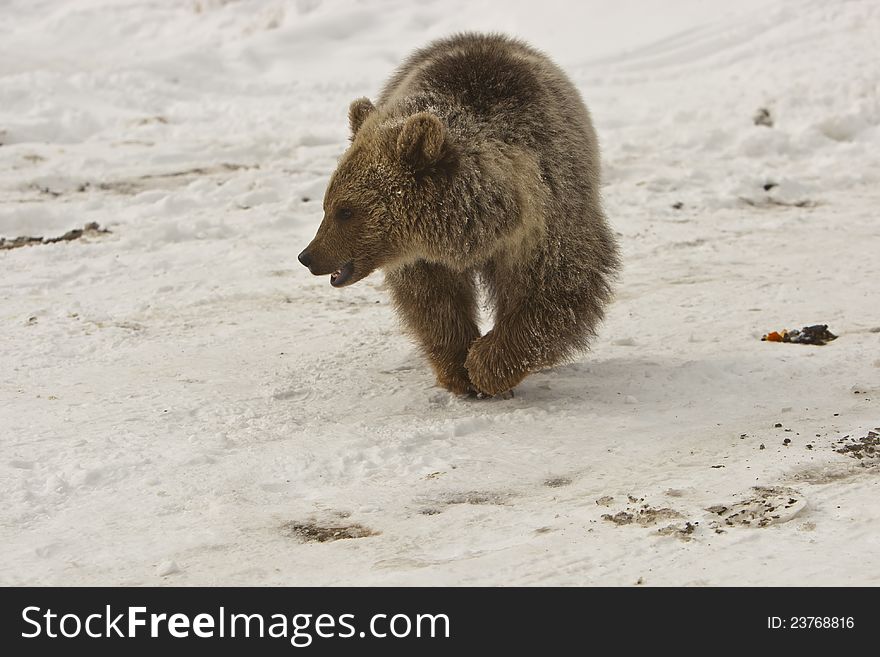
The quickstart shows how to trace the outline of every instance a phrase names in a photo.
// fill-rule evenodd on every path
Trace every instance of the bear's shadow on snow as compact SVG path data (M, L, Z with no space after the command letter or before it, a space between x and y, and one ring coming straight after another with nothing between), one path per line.
M515 398L507 403L525 407L572 402L597 405L597 410L617 409L629 414L646 405L657 405L669 410L674 400L675 410L685 412L691 405L697 409L719 404L730 404L732 394L743 400L765 399L773 390L773 382L763 377L745 376L748 371L759 371L759 363L722 358L685 361L680 360L613 357L605 359L596 358L537 372L515 389Z
M515 388L511 399L460 397L444 391L435 384L429 366L414 352L367 373L365 388L390 375L401 388L423 391L426 406L444 409L452 408L490 415L502 415L512 411L550 406L559 407L576 404L583 409L591 408L602 414L632 415L648 407L664 412L674 412L682 418L690 411L703 415L707 407L736 404L754 407L755 400L771 399L775 391L773 378L759 375L766 365L755 358L704 357L691 360L619 356L604 358L588 355L581 361L536 372ZM401 413L412 409L413 398L407 395L391 395L387 401L388 406L398 406Z

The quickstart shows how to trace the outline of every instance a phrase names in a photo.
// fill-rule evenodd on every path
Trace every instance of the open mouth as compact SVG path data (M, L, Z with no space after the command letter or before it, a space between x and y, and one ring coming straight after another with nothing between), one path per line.
M351 277L354 270L353 262L348 262L339 269L333 272L330 276L330 282L333 287L339 287L344 286Z

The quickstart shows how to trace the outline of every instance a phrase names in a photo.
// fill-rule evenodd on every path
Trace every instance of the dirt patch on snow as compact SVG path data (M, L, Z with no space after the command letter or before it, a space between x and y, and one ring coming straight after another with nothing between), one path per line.
M657 508L645 503L643 498L638 499L632 496L627 496L630 503L627 508L614 514L603 514L601 518L619 526L635 524L644 527L652 526L662 521L671 520L682 518L682 514L668 507Z
M692 540L692 535L699 524L699 522L688 522L683 525L670 524L657 530L657 533L664 536L670 536L686 542Z
M838 453L843 454L858 460L880 458L880 426L876 430L868 431L866 435L859 438L853 438L846 436L837 441L838 445L834 450Z
M82 184L77 191L84 192L93 187L98 190L126 195L133 195L149 189L167 189L184 186L197 179L212 176L219 176L232 172L257 168L259 165L252 165L232 163L222 163L215 166L194 167L189 169L164 173L149 174L129 179L102 182L93 184L88 182Z
M795 489L784 487L755 487L753 495L747 499L727 505L716 505L705 509L719 518L710 526L718 528L722 525L730 527L738 526L759 527L765 527L774 524L780 524L791 520L805 508L806 502L803 495Z
M110 233L109 229L101 228L98 223L87 223L82 229L75 229L68 231L61 236L48 238L42 237L21 236L10 239L0 237L0 250L8 250L28 246L44 245L61 242L77 240L83 237L94 237Z
M376 535L379 533L359 524L341 525L321 525L315 522L289 522L282 525L281 530L282 535L305 542L329 542L338 540L362 538Z
M446 507L460 505L490 505L500 506L507 505L514 493L504 492L476 491L467 491L465 492L451 492L444 495L438 499L432 501L419 512L423 515L437 515L443 512Z

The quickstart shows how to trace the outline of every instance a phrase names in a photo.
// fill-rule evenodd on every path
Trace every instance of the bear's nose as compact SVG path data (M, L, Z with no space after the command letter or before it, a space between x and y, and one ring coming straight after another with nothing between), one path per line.
M312 259L311 255L309 254L307 250L304 250L298 255L298 259L301 264L307 267L309 267L311 263Z

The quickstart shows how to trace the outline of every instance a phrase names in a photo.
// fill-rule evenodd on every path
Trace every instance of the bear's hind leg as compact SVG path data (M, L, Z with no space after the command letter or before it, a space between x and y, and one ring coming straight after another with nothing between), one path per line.
M469 378L476 388L482 393L493 396L509 391L518 384L532 371L557 364L585 347L596 322L601 316L601 307L588 294L579 300L577 293L555 302L545 295L538 301L524 300L515 307L501 309L493 329L472 344L465 363Z
M468 377L465 362L470 345L480 336L476 321L477 309L473 278L470 274L455 272L442 265L419 261L388 272L386 276L397 309L407 329L414 335L431 364L440 385L456 394L471 394L477 392Z

